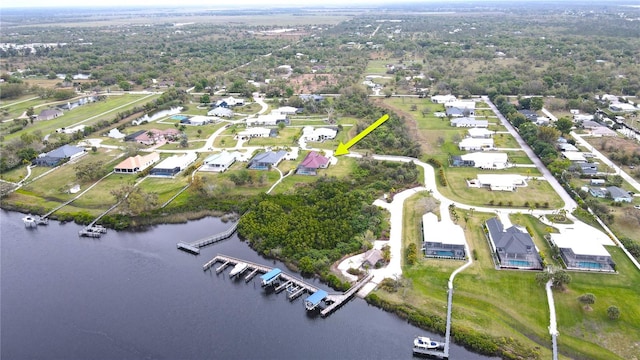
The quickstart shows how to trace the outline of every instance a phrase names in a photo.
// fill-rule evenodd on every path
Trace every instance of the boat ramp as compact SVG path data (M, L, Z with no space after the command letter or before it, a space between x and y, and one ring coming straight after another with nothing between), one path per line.
M196 254L200 254L200 248L214 243L220 241L224 240L230 237L234 234L237 229L238 223L236 222L232 227L225 231L214 235L191 242L180 242L176 244L178 249Z
M218 255L203 265L203 270L206 271L214 267L215 263L221 263L215 269L216 274L223 272L228 266L233 266L229 276L238 278L245 272L249 273L243 278L247 283L253 279L258 273L261 273L260 282L263 287L275 287L274 292L279 293L285 290L287 291L287 297L291 302L305 293L311 294L305 299L304 304L307 311L312 311L320 307L323 302L329 305L320 310L320 316L325 317L345 303L365 284L372 279L373 275L369 274L359 281L345 293L335 293L331 294L301 279L286 273L278 268L274 268L223 255Z

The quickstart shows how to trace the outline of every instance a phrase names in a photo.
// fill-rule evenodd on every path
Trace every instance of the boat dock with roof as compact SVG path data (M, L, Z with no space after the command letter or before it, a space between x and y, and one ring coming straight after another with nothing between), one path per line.
M203 270L206 271L212 268L217 262L222 264L214 269L217 274L223 272L228 266L234 266L230 273L230 277L240 278L243 272L249 272L244 278L245 282L249 282L259 273L261 273L260 282L263 287L269 287L274 286L274 292L279 293L286 289L287 293L287 297L291 302L305 293L311 294L304 301L305 308L309 311L313 311L321 307L320 314L323 318L328 315L346 302L365 284L374 276L369 274L359 281L345 293L329 293L301 279L286 273L279 269L223 255L218 255L203 265ZM324 308L325 304L330 304Z

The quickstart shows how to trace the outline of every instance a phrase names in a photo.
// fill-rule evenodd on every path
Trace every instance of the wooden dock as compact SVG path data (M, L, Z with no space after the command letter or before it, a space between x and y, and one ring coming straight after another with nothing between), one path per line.
M328 295L326 301L331 301L332 303L327 307L320 312L321 316L324 317L328 315L347 301L358 291L367 283L373 278L373 274L369 272L369 274L355 284L346 292L342 294L332 294Z
M99 238L102 234L106 234L108 230L104 227L99 225L89 225L80 230L79 232L79 236L84 237Z
M245 282L249 282L259 273L266 274L274 269L271 267L224 255L217 255L203 265L203 271L211 270L217 262L222 264L215 269L216 273L220 273L230 266L234 266L239 263L243 263L247 264L247 270L250 270L249 274L245 276ZM286 289L287 291L287 298L291 301L293 301L305 293L312 294L316 293L319 289L315 286L299 278L283 272L280 272L278 282L280 284L275 287L275 292L279 293ZM369 274L352 286L347 292L340 294L330 294L325 298L325 302L331 302L331 304L320 312L321 316L325 317L345 303L355 294L368 282L373 278L373 274Z
M181 242L177 243L177 248L191 253L198 254L200 253L200 248L214 243L220 241L224 240L232 236L237 229L238 223L237 221L232 227L225 231L214 235L191 242Z

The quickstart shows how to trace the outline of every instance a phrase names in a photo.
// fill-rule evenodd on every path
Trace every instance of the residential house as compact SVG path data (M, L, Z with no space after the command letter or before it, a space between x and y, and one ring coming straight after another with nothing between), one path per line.
M64 114L62 110L58 109L46 109L41 111L37 118L39 120L50 120L58 117L63 115Z
M571 270L594 271L615 272L616 266L608 252L602 244L593 240L593 233L583 233L576 229L564 230L560 233L549 233L549 239L551 244L558 248L561 257L567 269Z
M468 129L468 133L469 137L476 138L490 138L493 136L494 132L482 127L473 127Z
M460 150L467 151L488 150L493 149L494 142L492 138L465 138L460 141L459 146Z
M239 152L230 152L224 151L219 153L210 155L204 160L203 165L200 169L201 171L222 172L226 171L241 155Z
M534 270L542 270L542 263L539 255L532 238L527 231L515 226L505 229L498 218L494 217L486 221L485 225L492 252L495 254L498 266L502 268L512 268Z
M249 128L240 132L236 134L235 138L238 140L248 140L252 138L265 137L277 137L277 129L270 129L259 127Z
M125 174L135 174L143 171L156 162L160 160L160 156L157 152L153 152L144 156L138 155L127 158L114 167L114 173Z
M277 115L275 114L284 115L293 115L300 111L299 110L299 109L294 107L288 106L283 106L285 107L280 107L271 111L271 114Z
M361 267L365 269L375 268L379 268L384 262L383 258L382 253L379 249L371 249L364 253L364 255Z
M589 194L594 197L599 198L606 198L607 194L608 194L606 189L605 188L589 187Z
M563 151L562 153L563 157L569 160L573 163L586 163L587 159L584 157L583 153L575 151Z
M307 155L297 168L296 170L296 174L305 175L317 175L318 169L326 169L329 164L329 159L326 157L315 151L310 151Z
M575 152L579 151L579 149L573 145L569 143L559 143L558 142L557 147L561 152Z
M233 117L234 113L231 109L223 107L216 107L208 112L207 115L210 116L223 117L228 118Z
M455 155L450 157L449 161L451 166L454 167L475 167L475 162L472 160L464 160L461 156Z
M472 115L470 111L463 109L462 109L455 107L446 107L445 111L445 115L447 116L454 117L467 117Z
M601 186L605 184L606 182L606 180L604 179L591 179L590 184L592 186Z
M574 114L573 119L574 122L582 122L593 121L594 119L594 115L580 114Z
M200 126L211 123L215 120L213 118L199 115L195 115L197 116L190 116L187 120L187 124L195 126Z
M609 107L610 110L614 112L633 112L638 110L638 108L631 104L625 103L612 103Z
M575 163L570 165L568 169L570 171L572 171L580 173L585 175L594 176L598 174L597 164L593 163L586 162L584 163Z
M238 106L243 106L245 102L244 103L244 99L239 98L235 98L232 96L229 97L224 99L218 100L215 104L216 107L220 107L227 108Z
M151 169L150 176L167 177L172 177L188 167L191 164L196 161L198 155L194 152L190 152L182 155L174 155L167 158Z
M465 154L455 157L457 161L452 162L452 166L469 166L484 169L492 169L496 170L500 169L504 169L510 166L508 159L508 155L505 153L483 152L475 152L473 153Z
M262 152L258 154L250 161L249 165L249 169L260 170L267 170L274 166L276 166L283 160L288 151L280 150L276 152L272 151L268 151Z
M281 122L288 126L289 122L289 118L285 115L281 114L271 114L267 115L260 115L256 117L246 119L246 123L247 127L256 126L278 126Z
M450 94L448 95L437 95L431 96L431 100L433 103L442 104L456 101L457 99L456 97Z
M170 129L162 130L154 129L150 129L141 132L140 134L135 137L135 141L141 144L146 145L151 145L166 141L173 141L177 140L178 136L180 135L180 131L176 129Z
M324 97L320 95L310 94L303 94L299 95L299 98L304 101L309 101L320 102L324 100Z
M481 188L486 187L493 191L515 191L519 187L523 187L527 186L526 177L521 175L511 174L478 174L476 179L467 180L467 185L470 187Z
M464 116L474 116L476 103L472 99L471 101L467 100L462 100L464 101L458 101L448 102L444 104L445 108L445 109L450 108L456 108L465 112L469 114Z
M631 195L625 190L619 187L615 186L611 186L606 188L609 194L609 195L614 202L624 202L631 203L633 199Z
M423 245L422 249L426 257L433 258L465 259L467 255L466 252L466 242L464 232L460 226L449 221L439 221L436 215L432 213L425 213L422 218L422 237Z
M450 120L450 125L456 127L481 128L487 128L488 126L488 121L486 120L477 120L473 118L465 117L461 117L459 118L455 118Z
M522 109L524 110L518 110L518 112L526 117L528 121L535 122L537 121L538 115L535 111L530 110L526 109Z
M597 122L589 120L589 121L584 120L582 124L583 128L591 130L603 127L603 125Z
M86 154L86 152L84 148L74 146L70 145L64 145L60 147L49 152L45 154L40 154L37 158L33 160L33 164L43 166L56 166L64 161L70 161L78 158Z
M302 137L304 140L312 142L321 142L327 140L334 139L338 133L336 129L324 127L320 128L315 128L315 129L311 126L307 126L303 128Z

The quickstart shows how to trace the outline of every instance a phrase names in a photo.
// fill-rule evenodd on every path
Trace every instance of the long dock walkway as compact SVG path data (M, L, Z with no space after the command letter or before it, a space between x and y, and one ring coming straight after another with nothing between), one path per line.
M217 263L223 264L216 269L216 273L222 272L226 268L230 266L234 266L239 263L245 263L249 272L244 278L245 282L249 282L258 273L266 274L274 269L271 267L232 257L219 254L203 265L203 271L210 270ZM286 288L288 293L288 300L293 301L305 292L313 294L319 291L319 288L299 278L283 272L279 273L280 284L275 288L276 292L280 292ZM347 291L341 294L339 293L329 294L324 298L325 302L330 302L332 303L321 311L320 316L325 317L349 300L363 286L373 278L373 274L368 274L366 277L356 283Z
M106 175L100 179L73 198L61 204L50 211L43 215L42 214L42 218L47 218L54 213L65 206L69 205L71 203L79 198L87 192L89 191L97 185L103 180L112 174L112 172L111 172Z
M234 225L227 230L223 232L191 242L181 242L177 243L177 248L181 250L187 251L192 253L199 254L200 252L200 248L211 244L220 241L224 240L232 236L237 229L238 223L237 221Z
M327 296L327 300L332 302L329 306L322 310L321 311L321 316L325 317L340 306L351 298L358 291L375 276L371 272L369 274L352 286L349 290L342 294L331 294Z

